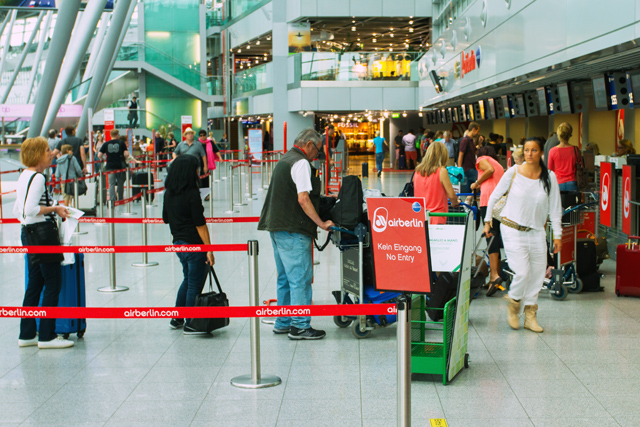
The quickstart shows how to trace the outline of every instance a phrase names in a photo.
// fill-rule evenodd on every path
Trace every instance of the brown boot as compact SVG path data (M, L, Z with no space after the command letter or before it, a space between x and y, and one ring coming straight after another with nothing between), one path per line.
M543 328L539 326L538 321L537 323L536 313L538 309L538 305L528 305L524 307L524 313L525 317L524 328L530 330L534 332L539 333L543 332Z
M519 320L520 307L521 307L520 301L513 300L507 295L505 295L505 299L508 301L507 312L507 321L510 327L515 330L519 329L520 325Z

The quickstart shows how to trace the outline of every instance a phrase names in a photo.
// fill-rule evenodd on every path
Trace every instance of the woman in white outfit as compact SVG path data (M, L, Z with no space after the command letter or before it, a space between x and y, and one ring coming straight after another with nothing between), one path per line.
M529 138L524 144L524 153L525 163L507 170L493 192L488 203L484 231L489 237L493 209L499 198L508 192L507 200L502 212L501 230L505 251L510 267L515 274L508 293L507 322L514 329L520 329L519 317L521 306L524 306L525 321L524 328L537 332L543 331L536 320L537 300L545 275L547 260L547 247L545 231L546 221L550 218L554 236L553 245L555 254L561 249L561 223L562 211L559 188L555 174L548 170L542 159L544 149L541 140L537 138Z

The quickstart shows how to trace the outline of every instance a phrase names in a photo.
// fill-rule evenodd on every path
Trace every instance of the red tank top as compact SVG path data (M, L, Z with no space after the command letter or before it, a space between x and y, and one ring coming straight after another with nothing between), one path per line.
M447 196L443 185L440 180L441 167L436 172L428 176L424 177L417 172L414 176L414 197L423 197L425 200L425 209L430 212L437 212L444 213L448 212L448 205ZM446 224L446 217L434 217L429 219L431 224Z

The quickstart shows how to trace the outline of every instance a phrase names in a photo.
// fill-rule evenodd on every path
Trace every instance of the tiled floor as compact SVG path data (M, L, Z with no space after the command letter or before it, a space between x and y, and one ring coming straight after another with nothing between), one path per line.
M70 350L46 351L17 347L18 320L0 318L0 425L173 426L391 426L396 422L396 391L395 326L375 331L369 339L356 340L348 329L338 329L330 318L315 318L312 326L327 330L327 338L317 342L293 342L271 333L269 325L261 325L262 373L281 376L283 383L277 387L254 391L233 388L228 381L235 376L250 373L248 320L232 319L230 326L207 338L183 336L180 331L169 330L167 320L89 320L86 336ZM503 300L482 296L471 304L469 339L470 366L445 387L438 378L414 378L412 385L412 425L429 425L429 418L446 418L449 426L639 426L640 418L640 299L618 298L613 294L615 263L607 260L603 265L605 293L571 295L560 303L541 293L539 318L546 331L539 335L523 330L513 331L506 325ZM141 255L117 255L117 283L131 287L127 293L101 294L96 289L109 283L107 255L86 255L87 296L88 306L172 306L182 273L175 254L150 254L149 259L161 262L159 267L144 269L130 267ZM233 243L260 240L260 286L262 299L275 298L275 268L268 234L256 231L256 224L228 224L211 226L214 243ZM247 258L244 253L217 253L216 269L233 306L248 304ZM20 255L0 256L0 305L20 305L24 290L24 264ZM339 288L338 250L331 246L317 257L321 263L315 268L314 303L334 303L330 292ZM398 194L407 178L407 173L386 173L379 180L372 171L364 184L390 195ZM140 225L117 225L117 245L140 243ZM78 244L106 242L107 226L87 225L88 235L77 237ZM214 216L222 216L227 207L227 185L216 183ZM166 244L171 242L167 225L150 225L150 244ZM1 245L18 245L18 225L0 225ZM259 199L241 208L241 215L259 215L264 192L257 191ZM160 215L161 197L151 211L154 217ZM254 189L258 189L260 175L254 174ZM352 163L353 171L360 170L358 158Z

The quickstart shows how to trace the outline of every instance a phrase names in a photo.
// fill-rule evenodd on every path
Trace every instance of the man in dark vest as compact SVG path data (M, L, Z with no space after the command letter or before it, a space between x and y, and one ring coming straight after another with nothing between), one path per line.
M323 142L319 134L312 129L305 129L297 136L293 148L285 154L275 166L257 229L270 232L277 269L277 300L279 306L298 305L310 305L312 298L312 244L317 232L317 227L327 230L335 224L331 221L322 221L318 214L321 185L317 170L312 166L310 160L314 159L322 149ZM327 334L323 331L314 329L310 326L310 317L277 317L273 332L277 334L287 334L291 340L311 340L322 339Z

